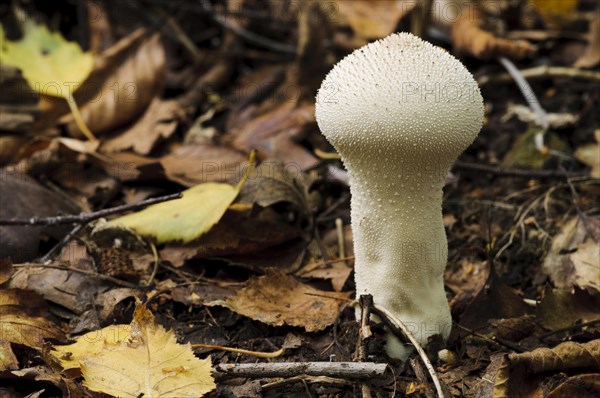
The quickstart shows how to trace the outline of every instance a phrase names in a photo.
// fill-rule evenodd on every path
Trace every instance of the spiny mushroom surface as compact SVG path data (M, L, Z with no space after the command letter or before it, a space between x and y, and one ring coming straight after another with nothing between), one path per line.
M451 318L444 288L443 275L447 260L447 241L442 218L442 191L446 176L452 164L477 136L483 122L483 102L478 86L465 66L447 52L410 34L402 33L389 36L355 51L336 64L325 78L317 95L316 117L320 130L341 156L349 175L351 195L351 215L355 249L355 276L357 295L372 294L375 303L384 306L404 323L423 346L430 335L440 334L447 339L451 328ZM411 351L389 332L386 347L389 356L404 358Z

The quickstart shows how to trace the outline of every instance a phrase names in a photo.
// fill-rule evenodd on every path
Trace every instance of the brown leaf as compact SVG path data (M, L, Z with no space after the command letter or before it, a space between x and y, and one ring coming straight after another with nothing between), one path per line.
M61 214L78 213L77 207L60 195L47 189L20 171L1 169L0 174L0 219L28 219L34 217L51 217ZM10 257L15 262L29 261L36 257L40 238L45 235L60 239L69 231L70 227L58 226L0 226L0 258Z
M162 158L160 162L163 167L168 178L185 186L190 187L201 183L210 182L224 182L241 178L247 164L245 156L239 152L224 146L198 144L181 146Z
M355 0L351 1L343 0L336 0L332 3L327 1L327 8L323 11L331 13L331 8L333 4L337 10L335 14L337 23L343 25L347 24L352 28L355 34L365 39L376 39L385 37L394 32L401 18L414 8L415 2L404 2L384 0Z
M161 140L166 140L175 132L179 122L184 117L184 113L180 106L179 102L175 100L163 100L155 97L152 102L148 107L142 117L137 120L132 126L119 135L106 141L102 146L102 150L106 152L116 152L131 149L138 154L143 155L148 155Z
M553 289L548 286L545 289L543 297L536 309L538 322L545 328L549 330L557 330L570 327L578 323L587 322L600 319L600 294L593 295L588 291L576 287L568 290L560 289Z
M458 53L466 53L483 60L487 60L498 57L503 56L516 59L522 59L532 55L536 51L535 46L524 40L510 40L497 37L482 28L483 20L482 12L476 4L472 9L466 10L461 10L457 19L452 26L452 39L454 50Z
M254 119L242 127L231 132L233 139L232 146L240 151L247 152L255 148L263 159L276 159L284 161L301 170L305 170L317 164L318 160L299 143L303 136L316 128L316 122L314 114L314 103L301 106L297 106L289 100L273 110Z
M299 282L295 279L278 271L271 270L265 276L251 279L245 288L238 291L235 296L229 297L223 302L216 302L212 305L222 305L237 313L273 326L280 326L284 325L304 327L307 332L319 331L334 323L341 304L349 300L350 293L337 293L321 291Z
M566 221L563 225L560 233L553 238L551 248L544 260L542 270L552 281L557 287L567 289L577 285L582 288L590 287L600 292L600 259L597 241L600 236L600 219L584 216L586 218L574 217Z
M596 66L600 63L600 20L597 18L591 21L589 31L589 43L587 48L584 54L575 62L574 67L581 68L592 68Z
M469 329L476 330L486 325L488 320L492 319L511 318L522 316L528 312L529 308L516 293L516 292L503 282L492 267L489 272L487 281L477 294L460 318L460 323Z
M73 93L83 117L91 131L97 134L111 131L118 127L128 123L140 115L148 106L154 97L162 90L165 58L164 52L158 34L150 36L142 29L138 29L95 58L94 69L90 75ZM44 128L52 125L63 115L62 123L66 123L69 131L73 134L79 134L79 130L73 121L66 101L46 96L41 96L40 105L43 115L35 125L39 128Z
M595 371L600 370L600 340L593 340L586 343L567 342L562 343L553 348L542 347L529 352L518 354L508 354L508 360L512 368L521 365L531 374L535 374L552 371L565 371L571 369L585 369Z
M56 339L62 341L66 340L64 333L53 323L49 319L49 313L45 301L39 296L33 292L19 289L2 289L0 292L0 330L2 330L0 351L10 356L3 359L0 363L6 366L3 370L14 366L15 362L11 357L9 343L21 344L41 351L45 339Z
M600 396L600 373L595 373L593 374L585 374L569 377L547 395L546 398L566 398L592 396Z

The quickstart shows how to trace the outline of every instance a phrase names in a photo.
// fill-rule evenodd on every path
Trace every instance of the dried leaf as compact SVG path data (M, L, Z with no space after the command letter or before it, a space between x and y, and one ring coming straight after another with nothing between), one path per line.
M585 374L573 376L566 379L557 387L551 391L545 398L568 398L575 397L596 396L600 396L600 373L595 373L593 374Z
M64 333L53 323L48 319L49 315L45 301L35 293L19 289L1 289L0 294L0 329L2 333L0 337L0 365L5 365L0 370L5 370L11 368L16 368L17 363L9 344L12 343L21 344L41 351L45 339L56 339L60 341L65 341Z
M0 40L2 44L0 51L3 62L21 69L31 88L42 94L68 99L73 92L66 90L75 83L81 83L88 77L93 67L93 56L87 52L83 52L77 43L66 41L59 32L50 32L46 26L36 24L32 19L26 18L22 22L23 36L21 40L15 42L4 40L4 29L0 24Z
M142 155L146 155L150 154L156 145L163 140L167 139L175 132L179 122L183 117L183 112L179 103L175 100L163 100L159 98L155 98L148 107L143 115L130 127L125 131L119 135L106 141L102 146L102 150L106 152L116 152L131 149L138 154Z
M589 217L582 219L578 217L573 217L565 222L560 233L553 238L551 248L544 260L542 270L553 282L557 287L569 289L573 286L591 287L600 292L600 258L596 241L600 235L600 220Z
M306 331L311 332L322 330L334 323L341 304L349 299L350 293L335 293L318 290L299 282L293 278L275 270L270 270L265 276L251 279L245 288L238 291L235 296L229 297L223 301L213 302L212 305L222 305L237 313L273 326L280 326L284 325L304 327Z
M83 385L91 390L121 397L138 397L142 394L149 397L200 397L216 388L210 372L211 368L210 357L202 360L195 357L189 344L185 345L178 344L173 331L167 331L160 325L156 324L153 314L142 305L138 304L131 325L115 325L78 337L75 343L67 346L54 346L51 354L60 362L64 369L80 368L84 379Z
M458 53L466 53L480 59L486 60L502 56L517 59L522 59L532 55L536 51L535 46L524 40L510 40L494 36L492 33L485 31L482 27L484 20L478 4L475 4L472 9L466 10L462 10L459 14L458 19L452 25L452 40L454 49Z
M581 68L592 68L596 66L600 63L600 20L597 18L590 22L589 35L589 43L587 48L584 54L575 62L574 67Z
M332 7L337 10L335 14L337 23L341 25L349 25L353 30L355 34L365 39L377 39L382 38L396 31L396 28L401 18L414 8L415 2L407 2L383 0L355 0L351 1L343 0L336 0L333 2L327 2L327 8L323 11L330 12Z
M594 178L600 178L600 155L599 157L600 149L600 129L596 129L594 133L595 138L597 143L592 144L584 145L578 148L575 153L575 157L580 161L590 167L591 167L590 176Z
M208 182L224 182L236 178L240 178L245 168L245 157L239 152L224 146L208 145L199 144L201 145L187 145L179 147L169 154L163 157L160 162L163 167L168 178L185 186L189 187L198 184Z
M562 343L553 348L542 347L529 352L518 354L508 354L508 360L512 368L521 365L531 374L535 374L552 371L565 371L571 369L586 369L594 371L600 370L600 340L593 340L586 343L567 342Z
M570 327L578 323L587 322L600 319L600 294L593 295L587 290L583 290L576 287L572 290L553 289L547 286L540 304L536 308L538 321L540 325L549 330L557 330Z
M122 226L133 229L138 235L154 237L159 244L172 241L181 241L185 243L195 240L210 230L220 219L238 194L239 189L229 184L215 183L201 184L182 192L182 198L150 206L141 211L117 218L109 222L109 226L117 227Z
M60 195L45 188L32 178L19 171L13 170L0 169L0 219L28 219L34 217L52 217L61 214L77 213L79 209L70 202ZM0 226L0 258L11 257L13 262L21 262L31 260L37 256L39 240L42 235L48 235L60 240L71 228L60 226Z
M318 160L298 142L302 136L316 127L313 104L297 107L292 101L287 101L275 109L252 120L238 129L234 129L231 133L234 137L232 146L240 151L248 152L252 149L256 149L262 158L281 160L300 170L305 170L317 164Z

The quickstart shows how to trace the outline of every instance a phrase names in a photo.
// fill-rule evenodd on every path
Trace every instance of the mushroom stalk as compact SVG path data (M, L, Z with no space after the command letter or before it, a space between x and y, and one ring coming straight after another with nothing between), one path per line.
M464 149L475 139L483 121L483 103L477 84L464 66L448 53L410 34L402 33L392 35L355 51L337 64L324 80L317 96L316 117L321 131L340 154L349 175L351 195L351 217L355 249L355 275L357 296L371 293L375 303L384 307L401 320L424 347L429 337L438 333L447 339L451 328L451 318L443 283L443 274L447 259L447 241L442 218L442 191L446 176L452 164ZM389 332L386 346L389 356L404 358L411 351Z

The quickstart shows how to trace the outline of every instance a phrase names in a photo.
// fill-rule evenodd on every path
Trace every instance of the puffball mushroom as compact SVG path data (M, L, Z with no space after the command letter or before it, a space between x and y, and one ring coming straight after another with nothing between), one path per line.
M473 141L481 128L483 119L483 101L477 84L465 66L447 52L410 34L402 33L392 35L358 49L335 65L325 78L317 94L316 117L320 130L339 153L349 176L351 196L351 220L354 237L356 295L371 294L375 303L386 308L407 326L419 343L425 346L430 335L440 334L446 340L451 330L451 317L444 288L443 275L447 260L447 241L442 218L442 191L447 173L455 160ZM406 358L411 350L388 331L386 350L391 357Z

